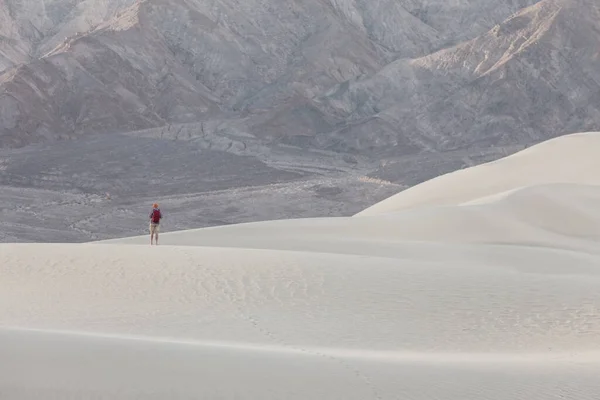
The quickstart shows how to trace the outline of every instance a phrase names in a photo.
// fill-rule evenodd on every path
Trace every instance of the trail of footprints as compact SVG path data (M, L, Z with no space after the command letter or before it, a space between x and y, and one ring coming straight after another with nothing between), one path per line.
M364 382L372 393L375 400L384 400L380 392L369 377L364 373L347 362L337 357L320 352L303 348L287 342L279 337L272 331L261 325L258 319L244 311L243 307L238 304L237 299L227 282L219 278L211 269L206 269L209 276L215 281L216 285L222 293L230 302L234 307L237 313L240 318L247 321L257 330L273 342L297 351L308 354L312 354L334 362L340 365L351 372L356 378ZM185 255L192 264L195 262L193 255L186 251Z

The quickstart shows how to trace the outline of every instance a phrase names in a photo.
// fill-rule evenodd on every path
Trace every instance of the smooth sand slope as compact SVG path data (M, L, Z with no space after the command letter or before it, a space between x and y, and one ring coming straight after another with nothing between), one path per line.
M600 134L592 133L559 138L500 161L445 176L406 191L352 218L276 221L162 234L160 246L150 247L148 236L79 245L34 244L0 245L0 399L100 398L105 399L501 399L594 399L600 391L600 339L600 185Z
M600 132L587 132L559 137L542 143L497 161L443 175L408 189L377 204L363 211L357 215L380 215L415 207L422 207L428 205L458 205L469 202L491 202L520 190L541 185L556 184L600 185L600 158L598 152L600 148Z

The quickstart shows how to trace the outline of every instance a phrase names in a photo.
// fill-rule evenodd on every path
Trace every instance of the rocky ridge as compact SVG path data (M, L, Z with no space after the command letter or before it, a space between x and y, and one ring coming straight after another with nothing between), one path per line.
M282 143L363 155L384 153L398 155L475 146L522 143L539 140L555 134L593 129L598 123L597 80L598 5L592 0L455 1L391 0L272 1L125 0L45 0L5 0L0 14L2 30L0 92L0 147L19 147L41 141L112 132L129 132L183 123L198 134L232 134L252 135L266 143Z

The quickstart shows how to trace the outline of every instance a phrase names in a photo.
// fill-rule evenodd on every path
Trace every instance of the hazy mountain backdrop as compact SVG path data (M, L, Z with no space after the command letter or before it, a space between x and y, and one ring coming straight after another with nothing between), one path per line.
M85 240L144 231L147 205L158 197L172 216L171 229L274 218L350 214L399 190L440 173L494 159L551 136L600 129L600 3L591 0L7 0L0 1L0 179L3 216L0 240Z

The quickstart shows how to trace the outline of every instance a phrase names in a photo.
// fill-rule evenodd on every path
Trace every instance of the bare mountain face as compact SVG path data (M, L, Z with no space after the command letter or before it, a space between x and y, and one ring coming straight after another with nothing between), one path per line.
M371 103L379 102L377 89L364 80L377 81L406 62L394 60L418 59L436 50L481 34L524 6L534 4L535 0L506 1L488 0L473 1L361 0L246 1L218 0L210 2L198 0L70 0L3 0L0 23L3 39L0 51L4 72L0 79L0 146L18 147L42 140L73 137L83 134L131 131L177 123L195 123L219 119L221 131L242 125L245 131L268 140L311 138L311 144L318 147L335 145L340 136L347 136L338 149L363 147L356 137L356 129L373 131L365 141L367 147L403 143L412 151L422 147L404 139L405 132L384 121L346 128L359 114L349 119L325 98L354 93L358 84L368 92L368 102L361 93L343 105L343 109L371 107ZM390 90L395 98L404 96L403 75L390 76ZM444 83L431 79L431 93L444 92ZM432 58L429 68L444 68Z
M591 0L546 0L523 10L484 34L457 46L420 58L393 62L374 75L338 85L315 101L324 114L336 117L345 127L326 138L329 143L359 149L367 145L386 146L393 152L400 152L409 143L420 149L440 151L476 145L482 147L497 145L534 142L564 133L597 128L600 124L600 55L596 44L600 39L600 4Z
M13 0L1 0L0 5L0 72L16 64L27 63L43 56L65 40L65 38L89 31L102 22L113 17L119 11L133 4L136 0L51 0L35 1Z

